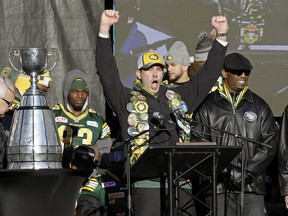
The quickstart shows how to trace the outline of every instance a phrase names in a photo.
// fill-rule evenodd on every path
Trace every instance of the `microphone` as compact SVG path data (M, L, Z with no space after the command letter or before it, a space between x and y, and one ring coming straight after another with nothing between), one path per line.
M188 118L185 116L185 112L179 107L181 106L177 106L176 108L175 106L173 110L172 108L172 111L176 117L189 123L191 129L197 126L197 122L195 122L192 118Z
M160 124L160 126L165 126L166 123L168 123L174 126L176 126L175 122L171 121L173 120L167 119L166 119L163 115L156 111L156 112L153 113L153 117L158 120L158 121Z

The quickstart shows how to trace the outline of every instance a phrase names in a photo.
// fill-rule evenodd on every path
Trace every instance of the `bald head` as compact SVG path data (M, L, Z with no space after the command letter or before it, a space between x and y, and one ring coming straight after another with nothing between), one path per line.
M0 77L0 117L3 117L6 112L10 109L12 109L12 103L14 99L15 95L15 89L14 85L12 81L5 77Z

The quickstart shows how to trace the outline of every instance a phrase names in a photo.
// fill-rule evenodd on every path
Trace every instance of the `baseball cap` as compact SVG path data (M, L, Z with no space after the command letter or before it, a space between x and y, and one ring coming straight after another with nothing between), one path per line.
M225 57L224 65L224 69L227 71L248 71L252 69L253 69L253 67L248 59L242 55L238 53L231 53Z
M140 69L147 69L154 65L158 65L162 67L163 69L165 66L163 60L163 58L158 54L154 52L144 52L138 59L137 64L137 68Z

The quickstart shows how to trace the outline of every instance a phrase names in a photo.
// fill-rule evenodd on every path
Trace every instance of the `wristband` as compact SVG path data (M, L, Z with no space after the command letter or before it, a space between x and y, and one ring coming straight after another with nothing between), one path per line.
M216 37L220 37L227 36L227 32L219 33L217 31Z

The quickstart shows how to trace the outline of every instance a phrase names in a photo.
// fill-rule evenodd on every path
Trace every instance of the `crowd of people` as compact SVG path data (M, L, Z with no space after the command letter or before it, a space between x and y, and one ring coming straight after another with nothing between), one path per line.
M101 115L90 106L90 101L94 96L86 73L79 70L69 71L63 82L62 102L52 107L63 152L62 167L68 169L87 168L96 170L84 184L80 191L75 209L75 215L80 216L113 215L159 216L169 214L167 199L167 178L138 179L128 186L125 178L127 163L132 167L150 146L173 146L177 143L188 143L194 140L206 142L214 142L220 146L242 146L241 154L232 160L219 176L217 183L217 215L229 215L261 216L265 215L264 197L265 193L265 170L276 156L279 160L279 179L281 195L288 209L288 170L287 166L288 136L287 130L288 118L288 105L284 110L280 125L278 125L268 104L260 97L248 88L248 81L254 65L241 53L226 54L228 47L227 33L229 28L226 16L213 16L210 21L214 29L214 36L202 33L200 39L202 43L197 45L193 63L183 41L176 41L170 48L165 58L153 51L144 52L139 58L136 65L136 76L132 89L126 87L121 83L115 57L112 52L112 42L110 36L110 28L119 21L120 13L115 10L104 10L101 16L99 32L96 47L96 68L107 102L117 117L120 125L119 138L112 143L110 127ZM17 92L17 83L2 74L0 81L0 166L5 169L5 149L10 128L5 127L5 113L13 109L13 101ZM210 189L181 214L185 215L209 215L211 211L211 195ZM205 187L205 182L200 178L192 181L192 187L181 190L178 196L180 206L189 202L191 195L198 192L199 187ZM123 149L121 142L130 141L129 149ZM118 155L117 146L119 140L122 154ZM51 78L48 85L47 81L43 92L49 89ZM242 204L242 189L244 193L244 203ZM125 160L128 153L130 161ZM183 181L191 182L191 178ZM131 201L129 190L131 185Z

